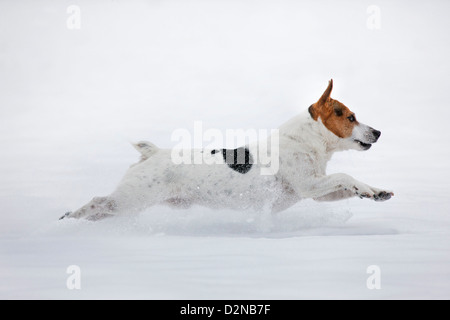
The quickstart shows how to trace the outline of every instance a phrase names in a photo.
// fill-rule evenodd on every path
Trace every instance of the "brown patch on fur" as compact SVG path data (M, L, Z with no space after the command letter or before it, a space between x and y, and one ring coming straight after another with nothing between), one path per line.
M314 104L310 106L308 110L312 117L316 122L320 116L320 118L325 127L339 137L342 138L350 137L352 133L354 126L358 124L356 120L352 122L347 118L355 114L350 109L340 102L330 98L333 85L333 80L330 80L329 85L319 100Z

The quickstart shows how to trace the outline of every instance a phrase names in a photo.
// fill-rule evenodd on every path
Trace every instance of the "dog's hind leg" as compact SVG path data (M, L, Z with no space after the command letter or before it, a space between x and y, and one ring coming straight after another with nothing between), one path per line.
M143 190L142 186L125 183L119 186L111 195L104 197L95 197L88 203L74 212L67 213L59 219L70 218L83 218L94 221L122 214L136 213L148 207L161 203L169 198L161 187L158 192L148 193L147 190Z
M79 209L74 212L69 212L62 216L59 220L66 218L85 218L89 220L98 220L115 215L117 211L118 206L115 200L109 197L95 197L88 203Z

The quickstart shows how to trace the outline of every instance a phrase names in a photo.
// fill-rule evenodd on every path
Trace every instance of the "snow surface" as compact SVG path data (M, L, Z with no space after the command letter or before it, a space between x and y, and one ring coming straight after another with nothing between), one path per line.
M144 298L149 299L301 299L305 298L412 299L450 299L450 290L449 103L450 47L448 39L450 2L446 1L319 1L114 1L0 1L0 299ZM110 194L128 167L139 159L129 141L149 140L162 147L172 147L171 134L177 127L192 130L194 121L203 121L204 128L233 129L273 129L317 100L332 77L336 83L332 96L355 111L358 119L382 131L381 140L366 152L347 152L334 155L328 172L345 172L370 185L394 190L395 198L383 203L357 199L331 203L303 202L275 216L253 212L215 211L197 207L181 211L158 206L136 215L95 222L57 219L66 211L77 209L95 196ZM81 269L81 290L66 289L66 267L77 264ZM81 30L66 29L67 7L74 4L81 8ZM368 290L366 267L377 264L381 269L381 290ZM374 4L381 8L381 30L367 29L367 6Z

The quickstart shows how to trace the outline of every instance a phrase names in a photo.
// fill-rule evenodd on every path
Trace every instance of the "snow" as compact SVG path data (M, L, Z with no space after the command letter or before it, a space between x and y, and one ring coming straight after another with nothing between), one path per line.
M255 1L226 2L180 1L76 1L81 11L81 30L67 30L66 23L68 2L23 2L4 1L0 3L0 144L0 299L57 299L142 298L153 299L302 299L306 298L385 299L450 299L449 137L447 122L450 114L447 97L450 48L447 39L449 3L445 1L414 2L402 1L376 1L381 11L381 30L369 30L366 26L368 1L331 2ZM232 129L272 129L304 110L320 96L331 77L335 84L332 96L350 107L360 120L382 131L380 141L367 152L336 153L329 165L329 172L345 172L370 185L394 190L396 196L384 203L358 199L329 203L305 201L275 216L253 212L217 211L196 207L184 211L157 206L139 214L95 222L57 219L66 211L77 209L95 196L111 193L128 167L140 157L129 143L147 139L162 147L172 148L171 133L178 128L193 129L194 121L203 121L203 128ZM66 268L73 264L81 267L81 290L68 290ZM366 285L369 265L381 267L381 290L369 290Z

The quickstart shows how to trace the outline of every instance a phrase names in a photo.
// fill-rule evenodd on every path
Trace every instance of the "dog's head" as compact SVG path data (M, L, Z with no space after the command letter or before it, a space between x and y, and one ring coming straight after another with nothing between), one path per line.
M381 134L381 132L357 121L355 115L350 109L340 102L331 98L330 96L333 86L333 80L330 80L327 88L319 100L314 104L309 107L309 112L312 118L316 121L321 121L326 128L336 136L342 139L342 144L345 149L367 150L377 141Z

